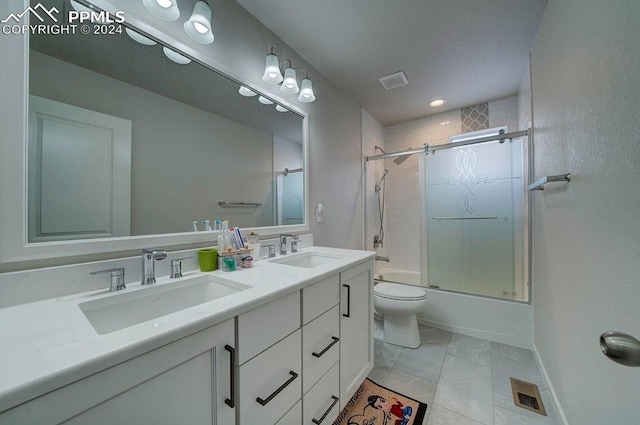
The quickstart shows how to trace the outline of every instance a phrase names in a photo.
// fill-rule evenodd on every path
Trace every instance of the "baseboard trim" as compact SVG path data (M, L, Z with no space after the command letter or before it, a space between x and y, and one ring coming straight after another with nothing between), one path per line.
M535 342L532 347L532 351L537 365L541 373L546 386L549 389L556 414L556 418L562 422L558 425L569 425L563 410L561 406L555 390L549 378L549 376L535 344Z

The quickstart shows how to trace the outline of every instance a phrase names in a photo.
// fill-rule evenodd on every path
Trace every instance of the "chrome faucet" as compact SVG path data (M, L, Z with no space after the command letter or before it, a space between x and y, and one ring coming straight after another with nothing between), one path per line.
M112 268L114 269L109 269L91 272L88 274L95 275L105 273L110 273L110 287L109 291L114 292L126 289L125 280L124 282L125 276L125 272L124 268Z
M297 243L299 239L299 236L294 234L280 234L280 255L287 255L286 244L287 237L291 237L292 238L291 247L291 252L293 253L297 252Z
M390 262L390 260L388 256L376 256L375 259L375 261L379 261Z
M157 249L150 248L146 248L142 250L142 267L143 275L142 279L141 284L144 285L152 284L156 282L155 275L155 261L165 259L167 255L166 251Z

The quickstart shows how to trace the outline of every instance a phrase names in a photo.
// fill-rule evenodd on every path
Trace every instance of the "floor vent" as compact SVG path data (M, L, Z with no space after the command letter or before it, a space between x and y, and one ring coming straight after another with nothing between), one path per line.
M513 397L515 405L530 411L546 416L546 412L537 385L516 379L512 377L510 378Z

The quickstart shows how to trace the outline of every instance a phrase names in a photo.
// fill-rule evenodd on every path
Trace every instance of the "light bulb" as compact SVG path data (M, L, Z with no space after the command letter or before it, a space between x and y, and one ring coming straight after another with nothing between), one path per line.
M174 3L170 0L156 0L156 3L161 7L166 9L167 8L171 7L173 4Z
M193 27L194 25L195 30L201 34L204 34L208 32L209 30L207 27L202 24L198 22L194 22Z

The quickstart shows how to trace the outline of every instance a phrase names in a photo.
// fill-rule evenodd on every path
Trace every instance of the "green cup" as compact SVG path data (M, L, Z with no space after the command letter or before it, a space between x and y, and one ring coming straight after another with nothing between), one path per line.
M202 249L198 251L198 255L200 270L204 272L212 271L217 269L218 255L218 251L215 249Z

